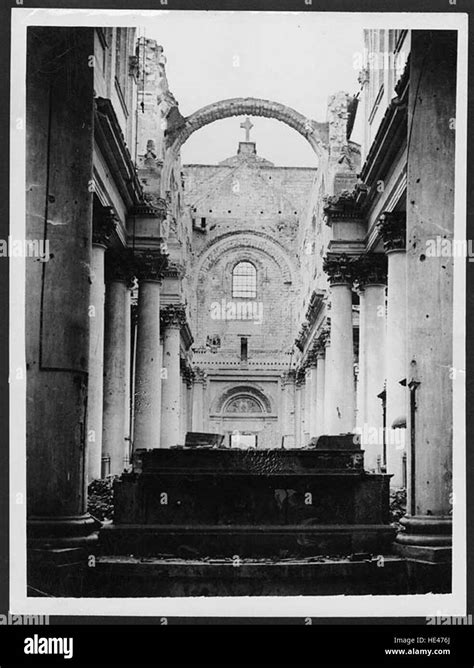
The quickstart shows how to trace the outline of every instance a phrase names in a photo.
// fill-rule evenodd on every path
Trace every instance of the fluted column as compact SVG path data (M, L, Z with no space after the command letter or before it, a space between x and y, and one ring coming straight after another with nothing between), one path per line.
M329 421L326 428L329 433L335 434L352 432L355 426L354 421L355 415L354 370L353 336L352 313L352 282L348 259L343 255L327 255L324 264L324 269L329 276L331 296L331 363L333 402L328 408L328 417Z
M129 336L130 319L128 313L130 306L130 294L129 290L133 269L129 256L124 251L121 255L116 253L107 255L106 262L105 330L104 337L103 415L102 452L104 462L109 461L109 468L102 473L119 474L123 471L125 457L128 449L127 432L128 413L125 412L126 399L129 394L130 371Z
M162 392L162 403L161 447L167 448L180 444L180 392L181 388L180 367L180 331L186 320L184 306L180 304L168 305L162 312L163 334L163 369Z
M206 382L206 376L204 371L199 368L194 368L194 375L193 400L192 411L192 432L204 432L204 390Z
M292 370L284 373L282 379L282 434L284 438L284 448L290 448L295 447L295 372Z
M465 345L462 331L453 330L454 288L452 255L435 251L439 238L450 248L454 238L455 134L449 123L456 117L456 78L457 36L453 31L415 31L411 36L410 82L417 82L416 94L409 96L408 125L410 132L410 148L408 160L407 208L407 376L409 394L408 429L411 439L408 449L409 463L408 515L402 520L405 530L396 537L405 555L428 562L450 562L452 519L460 509L453 495L453 384L464 384L463 375L458 373L453 377L453 347L455 352Z
M384 389L386 352L385 351L386 317L385 295L387 263L385 254L379 253L366 253L353 263L353 276L362 292L364 326L359 344L362 351L363 367L358 369L362 372L364 395L364 421L362 427L361 445L365 452L364 461L366 470L374 471L384 464L384 454L383 411L381 402L378 396Z
M382 215L379 225L388 262L387 279L387 323L386 346L386 408L387 472L392 474L391 485L400 488L403 484L403 455L406 451L406 428L393 428L393 424L404 425L407 419L406 403L407 389L399 383L406 378L406 269L406 212L386 212Z
M161 253L156 251L142 254L137 258L139 285L135 385L134 416L134 449L155 449L160 447L161 401L161 366L160 339L160 295L161 273L165 264L166 260ZM178 359L178 375L179 373L179 357Z
M87 448L86 457L87 461L88 481L101 478L102 447L103 401L104 346L105 271L105 251L110 238L116 227L116 220L111 210L107 208L102 216L98 215L93 223L91 270L90 303L89 309L90 327L89 354L89 374L87 416Z

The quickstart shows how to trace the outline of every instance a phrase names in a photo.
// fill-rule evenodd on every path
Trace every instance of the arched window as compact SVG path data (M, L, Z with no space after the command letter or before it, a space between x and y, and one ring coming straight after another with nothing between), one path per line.
M239 298L256 298L256 270L253 264L244 260L235 265L232 274L232 296Z

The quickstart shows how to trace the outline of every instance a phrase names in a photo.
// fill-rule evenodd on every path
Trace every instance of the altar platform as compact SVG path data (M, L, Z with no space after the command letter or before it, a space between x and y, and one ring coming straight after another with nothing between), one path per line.
M158 554L181 558L238 557L242 559L269 558L294 558L316 556L345 556L355 553L383 554L390 551L396 529L390 525L389 506L389 475L364 472L363 452L352 437L325 437L314 447L305 449L245 450L197 447L140 451L135 453L133 471L122 475L114 487L114 524L104 526L100 533L100 553L152 557Z

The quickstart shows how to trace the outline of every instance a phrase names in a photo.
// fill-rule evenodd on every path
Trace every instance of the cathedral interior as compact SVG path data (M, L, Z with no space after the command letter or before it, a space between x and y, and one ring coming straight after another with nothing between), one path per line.
M363 37L368 51L391 51L392 68L362 67L355 92L334 91L327 103L327 118L314 120L277 101L246 97L213 101L184 118L167 77L165 52L156 40L137 36L133 28L38 28L28 30L27 97L27 235L50 241L51 259L44 263L26 260L27 451L29 582L42 591L94 596L380 593L448 592L451 586L452 468L452 384L446 371L452 363L452 263L445 258L423 256L423 247L439 230L454 234L454 137L442 120L455 116L456 38L450 31L366 30ZM258 152L260 117L281 121L304 138L314 152L314 167L275 165ZM216 164L181 164L181 148L194 132L223 118L235 118L235 153ZM106 479L113 481L115 513L105 522L87 512L87 486ZM398 495L406 505L394 522L389 503ZM356 118L365 130L362 144L350 139ZM90 553L98 565L77 579ZM242 561L237 580L230 559ZM265 558L281 570L264 570ZM84 64L94 52L94 68Z

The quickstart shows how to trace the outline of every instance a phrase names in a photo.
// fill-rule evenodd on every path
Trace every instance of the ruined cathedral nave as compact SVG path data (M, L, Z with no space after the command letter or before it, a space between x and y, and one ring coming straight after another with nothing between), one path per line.
M448 31L431 35L440 48L433 48L424 31L365 30L365 45L373 49L381 33L393 54L394 67L381 73L368 64L355 78L354 91L334 91L328 98L326 119L311 119L281 102L244 96L210 102L183 117L160 44L130 28L29 28L27 183L41 184L28 192L27 235L43 236L45 203L53 258L43 266L27 259L27 414L29 557L31 580L63 593L78 587L76 565L91 552L97 555L97 568L90 569L80 585L88 596L235 595L249 593L407 593L449 590L451 559L452 432L451 381L445 371L452 363L452 265L444 258L420 256L440 224L452 236L454 224L454 137L437 115L455 116L455 41ZM263 117L284 123L307 142L314 153L314 167L277 165L259 153L259 122ZM233 118L235 152L215 164L186 164L180 154L187 140L204 126ZM208 576L189 566L171 580L168 559L229 559L237 555L245 568L240 581L222 564ZM88 510L88 489L107 479L113 487L113 513L103 521ZM255 576L251 560L290 560L307 560L307 569ZM75 45L54 71L34 64L51 61L71 39ZM382 555L386 562L366 579L360 564ZM415 106L411 92L416 82L427 104ZM428 181L423 170L428 160L439 177ZM95 53L95 68L84 67L85 54ZM355 124L362 129L363 142L352 139ZM393 500L400 499L401 511L394 521ZM50 575L59 564L64 566L60 580ZM153 571L140 562L141 557L156 564ZM74 77L74 94L64 83Z

